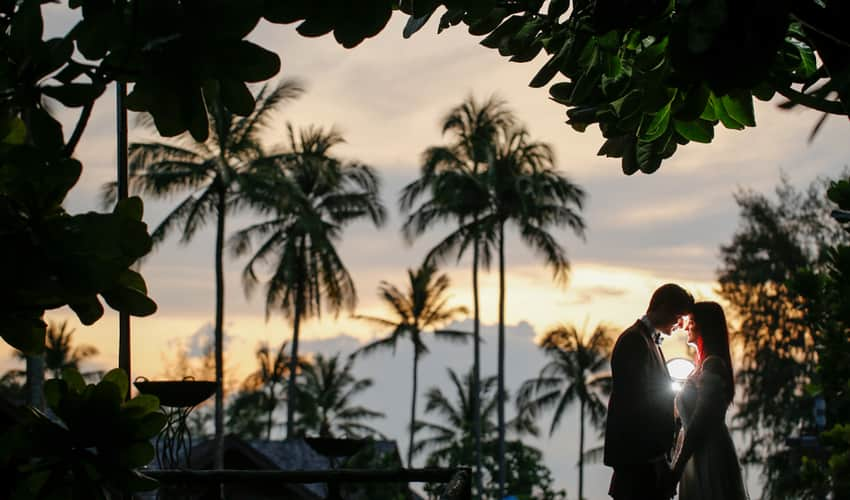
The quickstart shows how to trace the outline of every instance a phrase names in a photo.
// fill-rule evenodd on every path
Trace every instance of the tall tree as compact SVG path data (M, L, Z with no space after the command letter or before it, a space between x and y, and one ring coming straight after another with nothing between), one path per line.
M453 307L448 305L450 281L446 274L439 274L435 264L426 261L416 270L408 269L408 288L404 291L387 282L381 282L379 289L379 296L389 307L395 316L391 319L368 316L357 316L380 326L392 329L388 336L368 344L357 351L354 355L362 354L367 355L379 350L390 349L394 352L399 342L405 339L411 341L413 353L410 433L407 462L408 467L412 467L414 443L418 381L418 366L420 358L429 352L423 337L428 330L432 330L435 338L450 341L465 341L469 333L439 328L459 316L467 313L467 308L460 306Z
M261 207L270 218L236 232L231 239L231 247L236 256L251 252L252 240L261 240L260 245L250 258L243 271L243 285L248 295L261 281L257 267L267 267L271 274L265 285L266 319L275 308L292 320L293 327L287 397L287 437L294 437L297 402L296 378L301 319L320 316L323 299L334 315L343 309L352 310L357 302L354 283L335 247L345 226L360 219L367 219L377 227L385 221L385 210L379 199L379 180L372 168L362 164L344 162L331 155L331 149L344 141L337 131L312 127L301 130L297 137L292 127L288 126L289 144L278 154L268 159L266 182L254 185L251 201Z
M311 434L323 437L335 437L358 438L370 436L381 436L380 432L369 426L366 422L373 419L384 417L384 413L353 404L353 399L372 386L373 382L371 378L357 379L353 373L353 357L342 363L338 354L327 358L318 353L311 362L305 363L298 386L299 404L296 426L299 434Z
M541 255L552 270L557 281L564 284L569 276L569 262L564 248L549 231L554 228L567 227L580 237L584 235L585 224L580 214L585 195L584 190L556 171L554 152L549 144L532 141L526 129L516 126L504 131L499 141L492 167L486 173L490 204L487 215L479 220L479 224L491 229L496 238L498 253L499 285L498 336L498 372L500 485L504 486L505 420L505 398L504 391L505 369L505 308L506 304L505 259L506 240L505 229L509 222L515 225L521 241Z
M266 131L274 112L284 103L301 95L302 89L299 84L291 80L283 80L274 86L264 85L256 96L256 105L247 116L236 116L221 100L221 96L214 96L208 100L209 135L205 142L197 142L185 134L166 142L150 142L132 143L129 147L130 187L136 192L159 198L169 198L180 193L190 192L151 234L155 244L161 242L177 227L182 227L181 242L187 244L210 217L215 217L215 346L216 376L215 415L216 467L223 466L223 354L224 288L223 256L226 215L243 206L247 200L243 195L246 185L253 183L266 154L260 140L262 133ZM116 185L112 183L106 186L105 201L110 204L116 197ZM140 124L153 132L155 125L154 120L148 115L142 115Z
M739 191L735 197L740 210L740 224L730 243L721 247L722 263L718 271L721 295L729 304L732 316L738 319L731 334L741 350L741 365L737 372L737 381L742 387L743 395L734 418L738 427L747 430L748 443L742 457L742 462L761 466L765 481L764 498L776 499L799 495L805 486L801 483L799 455L791 452L784 445L786 438L795 434L801 423L812 421L812 399L800 396L816 377L817 347L822 341L820 324L802 313L813 298L801 296L798 289L788 286L802 268L823 274L828 264L826 249L833 245L844 245L850 242L850 235L829 217L830 206L825 197L825 181L814 181L807 190L797 190L783 177L773 197L749 190Z
M554 408L549 433L551 437L560 424L566 409L577 401L579 405L579 469L578 498L583 499L583 478L586 411L593 426L599 428L604 424L606 405L601 397L610 394L611 373L607 371L613 331L603 326L597 326L591 334L581 334L573 325L563 325L547 332L540 346L549 360L541 369L538 376L523 383L517 395L517 406L522 409L528 409L533 415Z
M480 103L471 96L450 111L442 121L443 134L448 135L450 141L447 145L429 147L424 154L420 177L404 188L400 200L402 211L410 211L421 198L425 198L409 216L403 227L406 237L410 240L450 219L459 226L433 248L428 257L440 260L451 255L462 258L468 249L472 248L473 335L473 353L472 426L475 444L475 481L481 490L481 451L480 408L478 393L480 377L480 310L478 277L480 257L486 267L490 267L492 239L478 231L478 219L487 208L486 186L480 180L479 173L487 169L492 160L500 130L511 125L515 120L503 101L494 97Z
M286 353L287 343L283 342L274 354L267 343L261 343L255 353L256 360L258 366L257 370L248 376L243 384L248 391L260 392L265 394L264 407L267 411L266 439L271 439L271 433L273 425L273 415L279 399L277 388L285 383L290 367L289 357Z

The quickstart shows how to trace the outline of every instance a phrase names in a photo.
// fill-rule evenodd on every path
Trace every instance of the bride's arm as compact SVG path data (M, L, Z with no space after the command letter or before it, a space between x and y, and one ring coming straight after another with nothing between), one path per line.
M674 480L678 481L688 460L704 441L709 431L722 423L725 417L726 397L723 389L724 379L723 374L725 369L723 361L719 358L712 356L703 361L702 372L699 376L697 398L695 408L690 422L685 431L683 441L672 467Z

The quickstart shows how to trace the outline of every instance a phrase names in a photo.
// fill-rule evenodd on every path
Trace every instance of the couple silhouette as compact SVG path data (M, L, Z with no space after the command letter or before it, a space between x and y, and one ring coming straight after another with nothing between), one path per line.
M668 500L678 493L680 500L746 500L747 496L733 442L725 421L725 414L734 397L734 382L725 314L721 306L714 302L695 302L691 294L677 284L665 284L653 293L646 313L620 335L615 345L611 360L613 387L609 402L604 451L604 463L614 469L608 494L616 500ZM674 392L660 344L663 338L670 335L677 327L687 329L688 342L697 346L696 367L678 393Z

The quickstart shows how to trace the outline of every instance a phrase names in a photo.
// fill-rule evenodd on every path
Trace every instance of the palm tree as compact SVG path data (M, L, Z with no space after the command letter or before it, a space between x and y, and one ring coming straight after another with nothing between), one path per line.
M165 218L151 234L155 244L159 243L178 226L182 227L181 243L188 243L211 216L215 217L216 227L215 252L215 352L216 374L215 415L216 467L221 468L223 463L223 365L224 284L223 255L226 215L242 207L247 200L243 195L246 185L250 185L266 155L259 138L268 127L272 116L282 103L300 96L303 91L299 84L291 80L284 80L273 87L263 86L257 96L254 110L247 116L236 116L214 99L208 102L210 130L209 139L203 143L198 143L185 134L171 141L134 143L129 146L130 188L137 192L159 198L169 198L180 193L190 192ZM104 199L107 204L115 201L116 185L112 183L105 187ZM139 123L150 131L155 130L152 118L143 114Z
M583 238L585 226L580 214L585 194L583 190L556 171L554 153L548 144L532 141L526 129L516 126L503 131L490 169L486 172L491 205L487 214L479 220L479 224L495 232L498 251L499 285L498 338L499 461L500 465L500 497L504 495L505 458L505 393L504 389L505 371L505 227L510 221L516 225L521 241L541 255L552 270L557 281L565 284L569 273L569 263L564 249L549 231L553 227L569 227L577 235Z
M352 310L357 302L354 283L335 247L344 226L365 217L378 227L385 221L385 211L379 199L379 180L371 167L356 163L346 163L330 155L330 150L344 140L337 131L311 127L301 131L297 138L293 128L288 126L289 146L267 161L267 182L256 185L252 191L252 202L261 207L271 218L243 229L233 235L230 242L233 253L238 256L250 252L253 239L263 241L243 269L243 285L248 295L261 282L257 267L267 267L271 274L265 285L266 320L273 309L278 308L292 321L293 329L287 397L287 437L293 437L297 404L296 381L300 326L302 319L321 315L323 298L334 315L343 309Z
M573 325L563 325L547 332L541 344L542 349L550 361L540 370L538 377L525 381L518 392L517 406L536 415L542 411L554 408L549 434L553 435L560 423L565 411L572 404L578 401L580 434L579 445L579 484L578 498L583 499L583 480L585 425L585 412L589 412L590 422L595 428L603 426L607 408L602 398L610 393L611 376L608 367L613 330L599 324L590 335L579 333Z
M249 392L262 392L265 396L265 405L267 412L266 439L271 439L271 433L273 425L273 414L279 400L277 387L283 384L287 378L290 362L289 357L286 353L287 342L283 342L274 355L267 343L261 343L255 353L258 369L246 378L244 385Z
M418 365L420 358L429 352L423 338L425 330L432 330L435 338L452 341L465 341L469 333L452 330L438 329L458 316L467 313L467 309L461 306L451 307L447 304L449 298L447 292L451 282L446 274L438 275L436 265L427 261L416 270L408 269L408 288L404 292L395 286L382 281L379 288L379 296L390 308L395 316L392 320L369 316L356 316L381 326L393 329L387 337L374 341L359 349L354 355L363 354L367 355L383 349L390 349L394 352L399 341L406 338L411 342L413 349L413 361L410 432L407 463L411 468L413 459L418 377Z
M49 320L46 331L44 352L38 355L26 355L19 351L14 352L16 358L26 361L26 379L30 400L35 402L34 406L36 406L41 397L45 369L51 371L54 378L61 378L64 370L70 368L78 370L81 362L90 357L97 355L98 351L96 347L89 345L72 346L72 336L75 330L68 328L66 320L59 324ZM92 372L82 374L87 377L95 375L99 372Z
M493 97L480 104L471 96L449 112L442 122L443 133L451 136L449 145L429 147L424 154L420 177L405 187L400 200L402 211L411 211L419 198L426 198L409 217L402 228L409 241L421 235L434 225L440 225L448 220L455 221L459 227L434 248L429 255L438 260L453 254L460 260L468 248L472 247L473 332L473 377L471 407L472 428L475 444L476 484L481 490L481 441L479 392L480 370L480 317L478 276L480 256L488 268L491 258L492 237L488 238L478 231L478 218L487 208L486 185L479 181L479 173L487 168L493 157L497 139L500 131L514 122L514 116L506 109L504 101Z
M44 360L45 368L51 371L54 378L61 378L63 371L69 368L79 370L79 364L86 359L98 354L98 349L90 345L85 345L72 346L72 337L75 330L67 328L67 321L57 324L49 321L46 333L46 342L44 354Z
M374 383L370 378L358 379L352 373L353 359L349 358L344 364L340 363L339 354L326 358L318 353L312 362L304 364L301 380L298 385L299 405L299 415L296 422L299 435L311 433L323 437L334 437L341 436L349 438L356 438L368 436L381 436L381 433L364 422L372 419L385 417L384 413L371 410L365 407L352 405L353 398L371 387Z
M454 465L470 463L476 452L472 426L474 410L471 403L475 399L474 374L471 370L462 379L453 369L447 369L454 390L453 397L448 396L438 387L430 387L426 393L426 402L425 413L440 416L441 422L416 421L416 429L428 434L415 443L414 452L419 454L429 450L428 464ZM478 399L481 403L481 418L480 422L481 440L492 450L498 435L497 425L494 421L498 402L496 395L498 378L494 375L480 380ZM538 430L532 414L521 407L515 418L507 424L508 429L519 437L526 435L537 436ZM476 484L476 497L481 497L485 492Z
M226 411L228 433L236 435L243 439L251 440L256 439L262 439L263 434L267 434L267 410L273 402L269 400L269 395L261 390L248 390L239 391L229 399ZM196 416L193 411L192 417Z

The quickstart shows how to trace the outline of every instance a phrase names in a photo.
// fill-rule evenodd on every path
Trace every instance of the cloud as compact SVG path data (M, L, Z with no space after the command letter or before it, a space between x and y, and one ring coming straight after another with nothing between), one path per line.
M591 303L596 299L602 297L606 298L626 296L627 290L617 287L600 285L602 286L597 286L581 288L572 288L572 294L576 296L562 302L566 305L586 305Z

